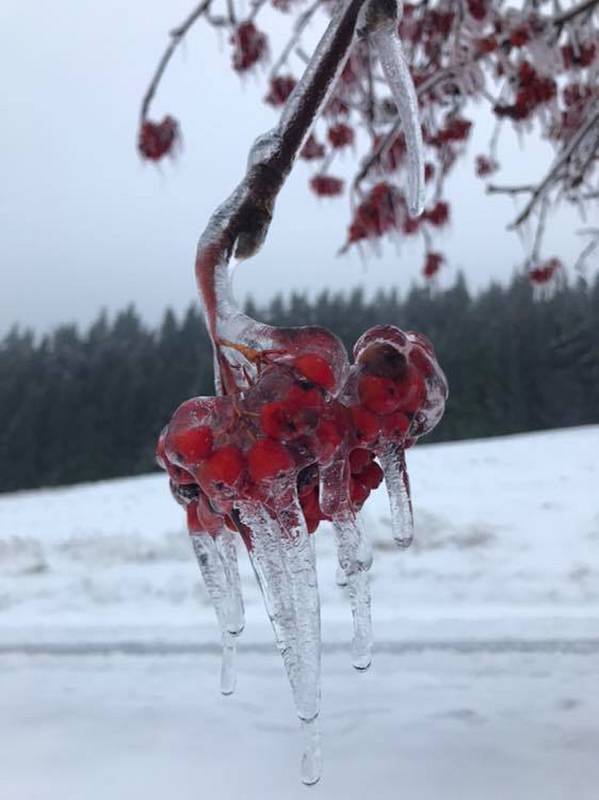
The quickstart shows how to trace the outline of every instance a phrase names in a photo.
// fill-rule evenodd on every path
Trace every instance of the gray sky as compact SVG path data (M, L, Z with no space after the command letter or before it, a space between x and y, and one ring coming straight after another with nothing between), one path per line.
M61 0L60 4L3 0L0 9L0 115L0 336L15 322L43 331L62 321L90 322L102 307L115 311L133 300L146 319L154 323L168 304L180 311L194 299L193 262L196 241L212 210L232 190L242 174L248 147L255 136L274 124L276 114L261 102L265 83L252 75L242 81L229 67L229 46L200 22L173 61L153 108L156 119L170 112L181 121L185 147L178 160L156 167L141 163L134 152L139 100L166 40L165 33L190 10L193 0L147 0L125 4L115 1ZM299 162L280 198L269 238L259 257L239 267L235 290L240 300L249 292L261 301L280 291L348 288L356 285L408 287L423 263L421 245L385 246L382 255L364 260L356 253L339 258L334 254L344 238L349 212L347 200L316 201L308 190L309 166ZM451 229L439 242L455 266L463 268L472 286L486 285L491 277L508 278L524 254L518 238L504 230L515 209L510 199L485 197L481 182L473 177L472 156L485 149L491 123L483 117L467 162L457 169L450 183L453 217ZM524 152L511 132L504 140L505 182L539 178L547 161L548 149L538 141ZM546 255L574 256L577 244L572 232L577 222L571 214L562 212L551 221ZM335 174L352 169L349 155Z

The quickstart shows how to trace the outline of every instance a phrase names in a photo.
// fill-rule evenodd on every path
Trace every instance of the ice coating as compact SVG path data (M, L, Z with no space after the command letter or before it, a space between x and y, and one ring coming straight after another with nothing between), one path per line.
M231 590L229 579L225 565L217 543L224 536L229 535L224 532L214 538L210 536L192 534L191 538L194 550L204 581L207 590L215 611L222 635L223 651L221 669L221 693L228 696L234 692L236 680L235 663L235 636L241 632L243 624L239 618L240 608L232 608L236 596Z
M239 512L242 523L251 531L250 557L275 634L277 645L281 654L291 687L298 715L305 733L306 745L302 762L302 780L308 784L315 783L320 775L320 751L318 719L320 708L320 604L316 568L315 550L299 508L293 510L293 529L286 528L260 502L245 502L239 503Z
M278 194L347 57L360 18L360 35L373 37L402 114L411 161L409 197L416 208L420 196L422 159L418 147L419 126L410 80L396 43L397 9L380 0L349 0L339 5L298 86L291 95L277 127L256 140L249 154L245 178L213 215L197 246L196 277L214 353L217 396L191 398L181 404L158 439L157 462L168 472L174 497L184 506L196 556L221 629L223 648L221 688L226 695L235 689L234 638L243 628L243 608L234 540L241 538L249 555L284 664L304 736L301 780L310 785L320 777L320 607L313 537L322 519L332 523L339 561L338 583L347 589L353 621L352 663L359 671L368 668L372 658L371 601L368 575L373 553L359 511L384 479L389 494L395 539L404 545L411 536L411 506L404 451L439 421L448 389L428 339L389 325L371 328L355 344L353 366L340 339L322 327L275 328L252 319L238 308L231 289L235 264L254 255L264 241Z
M372 660L371 602L368 574L373 554L359 514L371 493L384 479L389 494L393 536L404 547L412 539L412 511L404 452L441 419L448 386L427 338L386 324L367 330L354 345L354 361L340 390L328 350L319 350L320 333L303 337L307 351L235 348L246 388L220 396L193 398L182 403L161 436L158 449L159 462L168 471L176 498L186 506L190 533L223 636L223 692L233 691L234 636L242 626L242 608L232 536L240 536L248 551L283 660L305 736L302 779L308 783L318 780L320 749L317 718L320 700L320 612L314 547L312 537L323 519L331 522L336 541L340 569L339 582L346 585L353 621L352 664L359 670L367 669Z
M409 68L403 53L402 46L397 34L397 20L391 25L386 26L372 34L371 38L377 51L384 74L395 101L406 141L408 165L408 206L413 217L422 213L425 199L424 161L424 153L417 95L414 87Z

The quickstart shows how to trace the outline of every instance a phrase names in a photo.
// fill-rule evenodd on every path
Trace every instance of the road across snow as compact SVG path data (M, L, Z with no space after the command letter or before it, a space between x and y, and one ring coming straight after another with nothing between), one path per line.
M599 468L599 427L591 427L474 442L417 447L409 456L417 524L416 545L398 553L391 539L386 498L378 492L365 513L375 547L372 585L376 648L373 668L362 676L349 667L350 616L343 590L334 584L335 558L331 530L324 524L317 535L324 638L323 685L324 778L320 786L306 791L296 778L300 744L289 691L246 557L240 553L248 623L240 643L238 691L231 699L218 695L218 634L177 508L161 475L0 496L0 768L1 800L56 800L122 798L194 800L208 792L222 800L319 797L445 799L595 800L599 783Z
M596 800L599 781L599 693L597 689L598 655L543 650L458 652L434 649L393 654L378 654L370 671L361 674L351 668L346 654L325 652L323 663L323 776L320 785L308 789L299 783L300 737L278 655L240 652L238 690L232 697L222 698L217 689L219 666L217 654L166 656L0 657L2 800L121 800L196 800L208 797L223 800L299 800L306 797L387 800L405 797L420 800Z

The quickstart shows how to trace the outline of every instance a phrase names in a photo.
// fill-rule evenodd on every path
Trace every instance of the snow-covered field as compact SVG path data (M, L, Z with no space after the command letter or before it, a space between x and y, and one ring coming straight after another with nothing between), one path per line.
M599 771L599 426L475 442L421 447L408 454L418 530L414 547L399 553L392 543L384 494L371 498L366 514L376 550L372 579L375 636L379 644L372 669L364 675L352 671L346 647L352 628L343 590L334 583L335 559L331 532L324 524L317 534L325 648L323 676L324 779L310 791L296 784L299 741L284 677L246 557L240 553L248 622L239 646L239 688L232 698L219 697L216 626L176 507L160 475L0 497L0 777L2 800L67 800L71 798L197 798L207 791L219 798L303 797L307 790L325 798L395 798L408 791L414 798L597 798Z

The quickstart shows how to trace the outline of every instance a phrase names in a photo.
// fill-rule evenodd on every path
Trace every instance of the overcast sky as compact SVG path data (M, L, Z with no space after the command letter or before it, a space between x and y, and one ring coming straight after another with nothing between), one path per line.
M178 160L157 167L141 163L134 150L140 98L166 40L166 32L189 12L193 0L146 0L139 2L72 0L50 3L3 0L0 6L0 116L0 336L15 322L43 331L66 320L87 324L104 307L114 311L133 301L148 321L155 322L168 304L181 311L194 299L193 263L196 241L212 210L233 188L242 174L249 145L255 136L275 123L275 113L261 102L265 83L251 75L242 82L231 69L228 43L200 22L173 61L153 109L155 118L170 112L181 121L185 147ZM240 301L250 292L261 301L280 291L348 288L356 285L408 287L422 267L421 245L387 246L381 257L335 256L349 219L347 200L316 201L307 189L310 167L300 162L280 197L269 238L260 256L240 267L235 288ZM484 149L491 123L483 115L466 164L460 165L449 185L454 217L440 244L453 262L444 279L449 280L461 266L473 287L487 284L491 278L508 279L524 253L517 237L504 231L515 209L510 199L485 197L482 184L473 177L472 157ZM549 153L539 142L522 152L514 135L504 141L505 182L540 177ZM563 213L552 222L546 253L571 257L576 251L573 216ZM349 155L342 167L351 169Z

